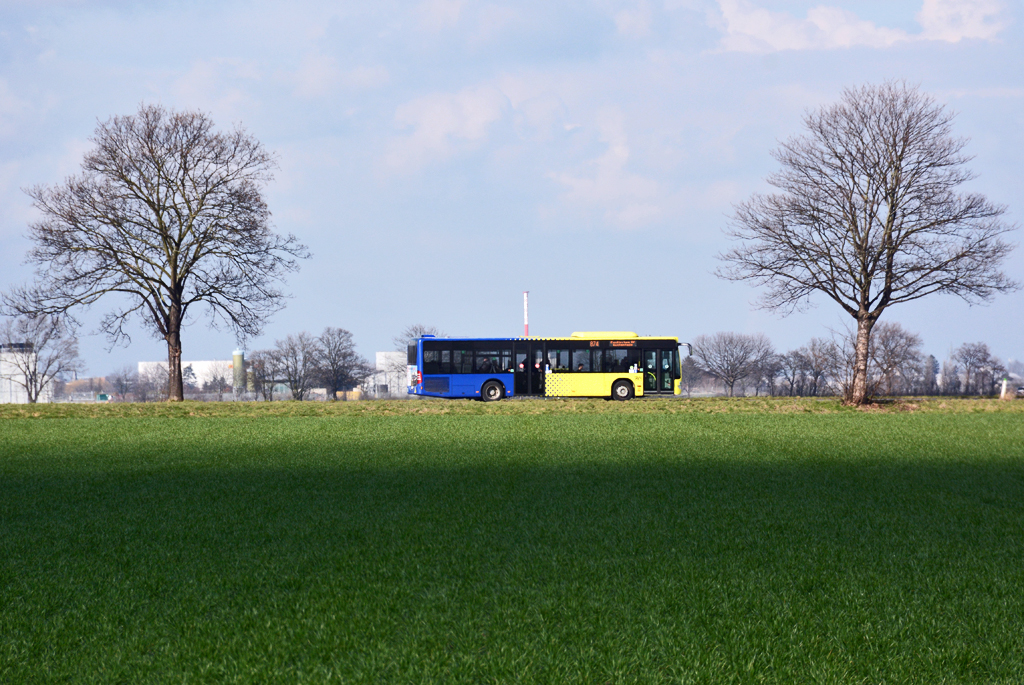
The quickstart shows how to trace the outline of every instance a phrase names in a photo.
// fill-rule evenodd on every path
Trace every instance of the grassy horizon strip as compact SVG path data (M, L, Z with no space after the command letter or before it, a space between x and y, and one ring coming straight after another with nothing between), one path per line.
M173 421L152 418L6 419L0 423L0 682L25 682L556 682L675 683L686 682L1022 682L1024 669L1024 427L1016 411L885 413L748 413L577 411L578 406L544 414L351 414L323 417L253 415Z
M0 419L51 418L137 418L252 417L283 416L302 417L446 415L535 415L571 413L634 414L727 413L807 413L820 414L843 413L1024 413L1024 400L1003 401L991 398L956 398L940 397L884 399L862 407L844 407L838 398L774 397L711 398L655 397L639 398L624 403L600 399L550 398L515 399L492 403L460 399L454 400L434 399L342 401L206 402L197 401L140 403L50 404L0 404Z

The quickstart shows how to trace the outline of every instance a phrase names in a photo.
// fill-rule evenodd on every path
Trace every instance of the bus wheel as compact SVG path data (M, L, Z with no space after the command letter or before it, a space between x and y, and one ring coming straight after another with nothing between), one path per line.
M633 397L634 394L633 385L630 381L620 380L614 383L612 387L611 393L613 400L624 401Z
M501 400L505 394L502 384L496 381L489 381L484 384L481 390L481 398L484 402Z

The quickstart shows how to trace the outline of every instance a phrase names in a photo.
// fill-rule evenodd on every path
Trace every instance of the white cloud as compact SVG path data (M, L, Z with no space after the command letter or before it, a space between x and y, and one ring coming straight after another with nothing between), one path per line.
M387 84L389 80L389 72L384 66L360 66L343 71L334 57L321 55L306 55L293 76L296 84L294 92L296 96L310 98L325 96L339 86L361 89L378 87Z
M185 106L191 108L197 107L221 116L238 119L254 109L252 98L243 85L248 86L246 82L259 81L262 75L255 63L238 60L215 59L195 61L189 71L175 80L172 90Z
M419 4L417 11L422 27L429 31L440 31L454 26L458 23L466 0L425 0Z
M596 209L602 211L604 219L614 225L626 228L638 227L660 218L663 213L660 201L661 189L656 181L628 171L626 167L630 156L623 114L617 110L607 110L598 115L599 138L608 145L605 153L588 164L590 173L583 175L575 175L567 173L550 173L549 177L567 187L567 192L562 196L565 201L585 210Z
M944 91L946 95L951 98L982 98L1005 99L1019 99L1024 98L1024 88L1006 86L1004 87L987 87L967 89L957 89Z
M352 69L346 71L341 74L341 84L352 88L374 88L386 85L390 80L390 74L386 67L379 65L373 66L358 66Z
M783 12L775 12L759 6L748 0L717 0L726 32L720 45L725 51L766 52L789 50L814 50L847 48L858 46L881 48L902 42L921 40L937 40L953 42L968 38L993 39L1006 25L1001 0L925 0L917 18L924 30L919 34L910 34L902 30L878 26L872 22L861 19L854 13L838 7L819 6L809 9L805 19Z
M421 167L429 162L447 159L460 149L476 147L484 141L491 126L503 117L508 107L508 98L496 88L485 86L465 89L456 93L434 93L403 104L396 109L395 122L400 128L412 128L412 133L393 140L385 160L386 166L395 171L408 171Z
M469 37L468 43L474 47L488 44L509 28L523 21L519 10L511 7L489 4L480 8L476 20L476 28Z
M652 18L652 12L648 0L638 0L633 6L615 13L614 19L618 33L631 38L643 38L650 33Z
M29 110L29 103L15 94L10 88L5 79L0 78L0 139L14 134L17 129L15 121L20 120Z
M324 95L332 89L340 78L340 70L336 61L333 57L320 55L307 55L303 59L294 76L296 82L295 95L302 97L316 97Z
M728 51L763 52L790 50L843 48L859 45L884 47L910 38L903 30L878 27L871 22L862 20L852 13L839 8L821 6L810 9L804 20L783 12L774 12L755 5L747 0L718 0L727 31L721 46Z
M921 10L916 16L923 29L922 37L928 39L955 42L965 39L980 39L991 40L1007 26L1008 22L1005 16L1003 3L998 0L925 0Z

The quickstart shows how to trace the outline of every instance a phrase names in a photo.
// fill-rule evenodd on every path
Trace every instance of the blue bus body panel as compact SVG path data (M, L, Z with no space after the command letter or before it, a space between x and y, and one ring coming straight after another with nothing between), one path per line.
M484 383L489 380L497 380L504 385L507 397L514 396L514 375L509 372L499 374L457 374L423 375L423 390L419 391L414 387L409 388L409 394L425 396L448 398L480 397L480 392Z

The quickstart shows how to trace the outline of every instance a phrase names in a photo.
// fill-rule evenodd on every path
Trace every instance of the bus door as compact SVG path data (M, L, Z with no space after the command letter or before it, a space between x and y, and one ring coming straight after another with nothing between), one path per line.
M544 347L542 342L522 342L516 343L515 354L515 373L514 382L516 395L544 395L545 370Z
M529 343L516 343L514 355L514 394L517 396L529 395L529 371L530 367L529 356Z
M658 381L658 350L645 349L643 352L643 366L644 376L643 381L644 393L656 392L659 386Z
M533 395L544 395L545 389L545 367L544 344L540 342L533 342L530 347L530 383L529 392Z
M656 350L646 349L643 353L644 379L644 393L652 392L669 393L674 393L674 379L677 375L673 371L674 365L678 363L675 350Z

